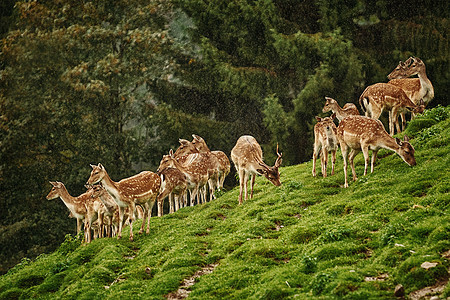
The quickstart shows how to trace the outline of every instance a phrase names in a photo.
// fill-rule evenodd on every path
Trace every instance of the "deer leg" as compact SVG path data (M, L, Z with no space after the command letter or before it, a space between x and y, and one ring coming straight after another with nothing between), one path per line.
M136 209L135 202L134 204L133 200L129 206L130 210L129 222L130 230L130 235L129 240L132 241L134 240L134 238L132 226L135 219Z
M163 216L163 212L164 200L166 198L159 198L158 200L157 198L158 217L162 217ZM169 205L170 203L170 199L171 201L170 196L170 192L169 195Z
M344 187L347 188L348 186L347 176L348 158L347 154L348 152L348 146L343 143L341 143L341 153L343 157L343 161L344 175L344 181L345 179Z
M99 238L103 238L103 228L104 230L103 225L104 227L103 220L103 213L99 213L98 215L99 231Z
M242 168L240 171L239 169L239 177L240 185L239 200L239 204L242 204L243 192L244 186L245 184L245 199L247 196L247 191L246 182L244 182L245 172Z
M393 131L394 129L394 124L397 131L397 133L399 133L401 132L400 127L398 120L398 110L397 108L393 108L392 110L393 126ZM402 119L402 124L403 122L403 117Z
M254 198L253 197L253 192L255 181L256 175L251 175L251 192L250 199Z
M364 171L364 176L367 175L367 172L369 160L369 151L368 146L362 146L362 150L364 158L364 166L365 164Z
M327 149L324 147L322 147L321 163L322 175L324 178L327 177L327 169L328 153Z
M352 171L353 179L353 181L356 181L357 179L356 173L354 165L354 159L356 155L357 155L359 151L354 149L353 148L350 152L349 156L349 160Z
M313 158L313 166L312 173L313 177L316 177L316 162L317 158L320 148L319 142L316 140L314 145Z
M374 169L374 164L376 160L377 156L377 154L378 150L373 150L372 152L371 167L371 173L373 173Z
M401 121L402 122L401 127L401 128L402 133L405 129L406 125L406 117L405 112L401 112L403 113L400 113Z
M335 171L336 154L336 150L332 150L332 170L331 175L334 175Z
M81 219L77 218L77 233L78 235L81 231L81 228L83 223L82 223Z

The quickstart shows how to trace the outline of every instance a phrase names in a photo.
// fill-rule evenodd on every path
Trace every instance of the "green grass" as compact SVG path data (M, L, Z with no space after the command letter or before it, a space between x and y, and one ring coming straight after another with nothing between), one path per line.
M447 278L450 262L441 254L450 249L450 175L450 128L449 109L439 107L412 121L407 131L416 149L417 166L409 167L396 155L388 151L380 151L374 174L362 176L364 166L361 154L356 157L358 180L345 190L341 158L337 161L336 175L325 178L311 176L312 162L280 169L283 185L277 188L262 178L258 178L253 199L238 207L238 188L221 195L219 199L206 204L182 209L174 214L152 218L150 235L135 235L135 241L108 239L95 240L90 245L80 245L79 240L68 236L57 252L39 257L33 261L25 260L0 278L0 299L51 298L80 299L125 299L129 298L164 299L164 295L177 290L183 280L210 263L219 263L214 271L197 279L190 295L191 299L278 299L282 298L317 299L365 299L394 298L394 287L402 283L407 294ZM439 263L435 268L426 269L419 267L425 261ZM388 274L382 281L365 281L365 277L376 277L382 274ZM450 297L448 284L442 296Z

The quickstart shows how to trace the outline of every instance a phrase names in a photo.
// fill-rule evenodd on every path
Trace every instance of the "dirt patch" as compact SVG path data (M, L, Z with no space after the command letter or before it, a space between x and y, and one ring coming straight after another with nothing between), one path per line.
M169 294L165 296L167 299L172 300L183 299L187 298L190 292L192 292L188 289L195 284L195 280L200 277L204 275L212 273L214 270L218 265L219 264L209 264L204 267L200 270L195 273L190 278L184 279L181 285L177 291Z
M439 282L433 286L424 288L413 292L409 294L409 299L414 300L424 299L428 299L432 296L439 295L443 292L448 282L448 279L443 281Z

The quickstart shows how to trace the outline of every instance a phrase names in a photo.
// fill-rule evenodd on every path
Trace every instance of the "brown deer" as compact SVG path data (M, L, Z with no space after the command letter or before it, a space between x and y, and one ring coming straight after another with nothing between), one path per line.
M99 198L102 202L104 206L103 216L105 220L103 223L105 225L103 229L100 225L100 235L102 238L104 229L106 229L106 235L111 238L112 232L112 219L115 213L118 212L119 208L117 204L112 197L101 184L97 184L92 187L93 191L91 197L95 198Z
M244 190L244 200L247 200L247 185L249 177L251 177L251 187L250 200L253 196L253 189L256 175L264 175L270 182L276 186L281 186L279 168L282 162L282 155L278 151L278 144L277 147L277 158L273 167L269 166L263 162L263 154L260 146L254 137L246 135L240 137L231 152L231 157L239 176L240 185L239 204L242 204L242 195Z
M84 220L84 225L85 241L90 244L91 241L91 230L92 223L98 219L98 214L100 207L101 201L97 198L92 198L91 196L93 192L92 189L90 189L84 193L76 197L71 196L62 182L49 182L53 186L49 194L45 197L49 200L55 199L59 197L64 203L70 211L73 216L77 219L77 234L81 231L81 227Z
M424 106L422 103L419 105L414 104L407 96L403 90L397 86L386 83L377 83L367 87L361 95L359 99L360 104L366 116L378 119L383 111L384 110L389 110L389 126L390 134L394 135L394 124L398 132L401 132L398 120L398 114L403 112L410 111L417 113L422 113L424 110ZM405 128L405 120L402 118L402 127Z
M340 107L337 101L332 98L328 97L325 97L326 101L322 111L324 113L331 111L336 114L336 118L340 121L344 118L350 115L359 115L359 112L355 104L351 103L346 103L343 107L343 108Z
M197 158L199 157L194 155L189 157L188 164L185 165L179 162L171 148L168 155L164 155L162 159L158 168L157 172L161 172L163 170L167 168L175 168L182 172L186 176L187 182L187 188L190 193L190 205L193 206L194 205L195 197L197 197L201 188L206 186L208 179L208 174L206 166ZM187 159L183 156L183 160ZM204 189L205 193L207 191ZM203 196L206 198L206 195Z
M210 153L216 157L218 162L218 172L219 170L218 178L219 182L218 183L218 189L222 189L226 177L230 172L230 162L227 156L224 152L216 150L217 151L211 151L204 140L204 139L197 135L193 134L193 139L192 143L200 153Z
M162 180L161 187L161 191L158 197L158 204L162 205L165 198L168 197L169 205L169 213L176 211L182 206L184 202L184 198L187 188L187 179L186 175L176 168L169 167L161 170L158 169L158 173Z
M191 173L194 172L200 173L206 171L207 178L207 183L209 187L210 195L210 199L214 198L213 197L214 191L217 185L219 173L218 166L218 162L217 158L213 156L209 153L200 153L196 147L190 141L183 139L179 139L180 144L179 148L175 151L174 156L183 166L183 167L188 168ZM202 186L199 186L198 203L206 203L206 185ZM190 205L193 205L192 201ZM195 171L193 170L198 169Z
M314 126L314 136L315 138L313 156L313 165L312 174L315 178L316 174L316 160L319 155L321 149L322 150L320 155L321 159L321 168L323 177L327 177L327 172L328 152L331 152L332 158L331 157L332 164L332 168L331 175L334 175L336 158L336 152L338 148L338 141L336 135L336 126L333 121L337 114L333 113L330 117L321 118L316 116L316 120L319 122Z
M141 227L139 233L143 233L145 222L147 220L147 228L146 233L149 234L151 210L159 193L161 183L161 179L157 174L150 171L144 171L131 177L123 179L118 182L114 182L109 176L103 165L99 163L97 166L91 165L92 169L91 174L87 182L88 185L93 185L101 182L105 188L112 197L119 207L119 223L118 238L122 238L122 227L124 220L125 210L128 206L130 210L130 240L133 240L132 224L135 218L136 204L141 205L144 210L144 215Z
M410 57L407 61L403 62L399 61L399 65L387 76L391 80L387 83L400 87L415 105L420 105L422 99L425 106L434 98L434 89L432 84L426 74L426 67L423 61L419 58ZM407 78L414 75L418 75L418 78Z
M405 136L404 141L390 136L386 131L381 121L363 116L349 116L341 121L337 129L337 135L340 145L344 163L344 172L345 182L344 187L348 187L347 174L347 159L349 160L351 167L354 181L358 180L357 179L354 166L354 159L357 154L362 151L364 156L365 163L364 176L367 172L369 159L369 150L372 150L371 171L373 173L375 160L379 149L383 148L391 150L397 153L408 165L412 166L416 165L414 154L415 151L413 147L408 141L408 137Z

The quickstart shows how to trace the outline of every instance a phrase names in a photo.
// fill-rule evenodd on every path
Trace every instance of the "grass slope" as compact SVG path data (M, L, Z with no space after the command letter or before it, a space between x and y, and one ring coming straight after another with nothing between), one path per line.
M450 109L438 107L412 122L407 130L416 149L417 166L409 167L396 155L389 151L380 151L375 172L364 177L362 155L358 155L356 162L359 179L347 189L342 188L343 180L342 160L338 160L336 176L313 178L311 174L312 162L280 169L283 186L276 188L263 178L257 180L254 199L238 206L238 188L233 189L211 203L182 209L176 213L159 218L152 218L150 235L136 236L135 241L108 239L95 240L91 244L80 246L78 240L68 236L57 252L39 257L34 261L25 260L0 278L0 299L29 298L44 298L91 299L162 298L169 293L177 290L183 279L188 278L208 263L219 263L214 271L197 279L189 297L193 299L224 298L252 298L265 299L294 298L325 299L332 298L355 299L394 298L394 287L402 283L407 294L448 278L449 255L443 254L450 249L450 195L450 152ZM435 267L427 269L420 267L423 262L438 263ZM450 288L448 284L442 295L450 297Z

